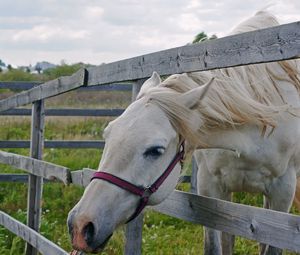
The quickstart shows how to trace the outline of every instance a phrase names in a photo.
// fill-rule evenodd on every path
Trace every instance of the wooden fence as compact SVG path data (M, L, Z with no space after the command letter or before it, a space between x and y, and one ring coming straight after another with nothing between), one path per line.
M163 75L169 75L175 73L209 70L213 69L297 58L300 56L300 22L289 24L214 40L194 45L190 45L145 55L100 66L83 69L68 77L64 77L38 85L32 87L25 91L0 101L0 112L9 111L15 114L21 111L17 107L32 103L32 133L30 143L24 141L23 145L31 148L30 157L26 157L6 152L0 152L0 162L15 166L29 173L28 226L35 230L30 230L2 212L0 214L0 224L25 239L28 243L26 254L35 254L39 251L45 254L67 254L55 245L41 237L37 232L39 228L41 191L44 178L57 179L67 184L72 183L82 186L86 186L90 179L92 171L88 169L72 172L67 168L42 161L41 149L44 144L43 140L44 118L45 112L44 99L79 88L84 89L91 86L100 85L104 88L108 83L133 81L133 100L138 92L144 79L150 76L154 70ZM178 191L174 191L163 203L152 209L184 220L199 224L275 246L284 249L288 249L300 252L300 217L264 209L241 205ZM141 235L143 220L140 216L126 227L127 241L125 248L125 254L141 254ZM14 146L22 146L16 142ZM29 115L29 110L23 110ZM48 142L48 146L53 145Z

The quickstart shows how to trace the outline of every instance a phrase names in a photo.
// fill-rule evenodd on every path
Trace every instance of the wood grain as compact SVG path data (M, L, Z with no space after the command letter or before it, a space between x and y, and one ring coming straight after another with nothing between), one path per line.
M59 255L68 255L68 253L58 246L35 231L31 229L27 226L1 211L0 212L0 225L4 226L7 229L29 243L34 247L40 252L43 254L48 255L52 254Z
M73 140L55 141L49 140L44 142L44 147L47 148L91 148L100 149L104 147L105 142L100 140ZM13 140L11 141L0 141L0 148L29 148L30 146L30 141L18 140Z
M10 109L20 106L35 102L36 101L54 96L72 90L81 86L85 85L86 79L86 69L82 69L75 73L71 76L61 77L57 79L50 81L44 83L38 86L36 86L28 90L14 95L8 98L0 100L0 111L4 111Z
M0 151L0 162L6 164L35 175L41 177L52 180L57 179L61 181L65 184L69 184L70 180L70 171L68 168L40 160L35 159L28 157L15 154L2 151Z
M240 236L276 247L283 249L288 249L293 251L300 252L300 217L298 216L266 209L243 205L206 197L178 191L174 191L164 202L157 206L153 207L156 211L184 220L197 224L212 228L231 234Z
M144 55L95 67L91 67L87 69L89 73L88 85L101 84L124 81L135 80L150 77L153 71L157 71L161 75L170 75L176 73L190 72L207 70L266 62L271 61L278 61L296 58L300 56L300 21L295 23L287 24L275 27L230 36L218 39L207 41L197 44L189 45L166 50Z
M75 109L76 108L72 109L45 109L45 115L48 116L65 116L63 117L70 116L85 116L104 117L111 116L113 117L121 115L124 111L124 109L79 109L81 108ZM18 108L14 109L11 109L6 111L0 112L0 115L5 116L30 116L32 112L31 109L23 108Z
M38 232L40 228L41 214L41 208L43 185L43 178L39 176L33 174L29 174L28 185L27 213L27 225L31 228ZM43 148L44 136L44 100L39 100L34 102L32 106L31 134L30 155L33 158L40 160L42 159ZM26 248L26 255L38 255L38 250L33 246L29 243L27 243Z

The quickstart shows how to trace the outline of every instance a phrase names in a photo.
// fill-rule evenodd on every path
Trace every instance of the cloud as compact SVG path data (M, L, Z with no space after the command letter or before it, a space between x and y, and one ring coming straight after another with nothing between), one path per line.
M0 2L0 59L13 64L23 65L43 60L58 63L63 59L70 63L82 61L97 64L114 61L125 58L187 44L192 41L197 33L204 31L210 35L215 34L219 36L224 36L236 25L267 5L258 0L241 1L235 0L210 1L206 0L116 0L109 1L99 0L43 0L12 0ZM299 10L300 6L299 0L279 0L271 9L278 15L283 23L300 20Z

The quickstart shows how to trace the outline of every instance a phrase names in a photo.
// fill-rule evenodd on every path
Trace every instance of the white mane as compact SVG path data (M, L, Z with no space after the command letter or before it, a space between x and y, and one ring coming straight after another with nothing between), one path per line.
M151 102L156 104L164 110L169 118L172 124L177 128L179 133L192 143L196 139L198 144L202 134L215 128L226 128L230 126L249 124L255 124L261 126L263 133L267 125L275 127L283 113L288 112L295 114L295 109L287 103L287 99L282 92L282 88L277 84L293 84L299 93L300 91L299 69L295 60L245 66L218 70L173 75L166 79L159 87L146 91L145 95ZM177 97L182 93L204 84L209 81L213 77L215 77L214 81L206 95L195 110L188 109L178 103ZM245 32L262 28L279 25L277 21L271 14L265 12L258 12L255 16L245 21L232 31L235 33ZM201 133L199 129L201 120L205 122L201 124Z

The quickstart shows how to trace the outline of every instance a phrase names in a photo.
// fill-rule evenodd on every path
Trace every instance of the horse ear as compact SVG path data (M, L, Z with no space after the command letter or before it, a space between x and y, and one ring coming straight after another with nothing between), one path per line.
M203 85L193 89L181 95L179 100L187 107L191 109L192 109L196 108L198 104L203 98L206 94L214 78L212 78L209 82Z
M161 82L161 79L158 73L154 71L151 77L145 81L140 90L139 95L138 93L138 98L142 97L142 96L145 92L151 88L158 86Z

